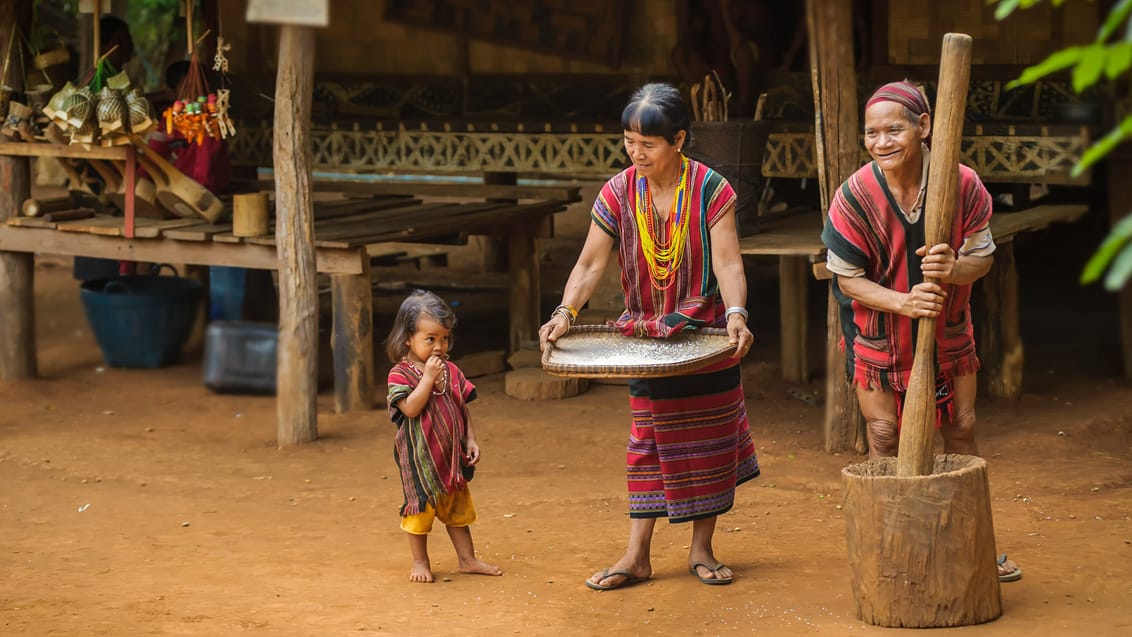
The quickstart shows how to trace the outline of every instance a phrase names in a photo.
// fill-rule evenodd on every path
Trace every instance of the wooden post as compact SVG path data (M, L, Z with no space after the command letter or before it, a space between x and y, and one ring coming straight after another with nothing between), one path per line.
M509 278L509 313L510 354L519 351L523 345L533 342L537 344L540 313L540 269L535 228L525 228L519 227L507 235ZM527 226L538 223L528 221Z
M781 360L783 376L788 382L797 383L809 382L809 374L807 354L808 296L807 292L810 267L806 257L794 255L781 255L779 259L781 350Z
M1019 326L1018 299L1018 283L1012 239L997 244L992 267L987 276L982 279L982 290L986 305L986 314L991 319L983 322L980 329L981 358L984 364L988 395L993 398L1021 399L1022 395L1022 383L1024 352Z
M35 377L38 373L35 343L34 292L34 253L0 252L0 380L11 380ZM0 223L19 215L23 202L30 197L30 168L28 157L0 156ZM0 0L0 50L8 51L8 41L14 26L24 33L30 33L32 0ZM17 92L23 91L23 74L15 66L20 59L14 53L7 83Z
M318 303L311 194L310 123L313 86L314 30L310 27L282 25L280 29L278 68L276 77L273 160L276 198L276 236L280 301L277 384L278 446L285 447L312 441L317 438L317 404Z
M1107 159L1107 181L1109 216L1113 225L1132 212L1132 182L1126 176L1132 173L1132 144L1126 142L1111 153ZM1123 372L1126 379L1132 379L1132 284L1126 284L1117 295L1122 351Z
M932 136L932 159L929 169L924 215L926 246L950 240L958 189L958 172L967 95L969 86L972 40L968 34L947 33L943 40ZM926 317L917 320L916 351L902 415L897 467L897 475L901 477L931 474L936 416L935 388L936 384L936 318ZM939 282L925 276L925 281Z
M508 254L505 239L501 237L481 235L476 238L480 246L481 268L482 272L503 272L508 266ZM517 175L512 172L485 172L483 178L484 184L497 185L507 185L514 186L517 182ZM488 198L487 201L493 203L517 203L517 199L509 198Z
M374 402L374 364L372 280L369 259L363 258L363 273L356 275L331 275L333 319L331 334L334 374L335 411L339 413L356 410L372 409Z
M815 110L816 159L824 223L832 195L840 185L860 167L859 119L852 30L853 19L852 0L807 0L806 8ZM826 381L826 399L824 423L826 452L833 453L853 449L862 454L867 450L867 436L855 393L847 381L845 373L845 355L838 345L842 336L838 306L831 289L827 298Z

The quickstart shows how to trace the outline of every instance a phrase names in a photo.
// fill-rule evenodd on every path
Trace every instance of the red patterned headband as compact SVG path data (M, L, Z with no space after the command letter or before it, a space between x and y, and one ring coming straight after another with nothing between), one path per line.
M879 102L888 101L899 103L907 108L917 116L930 112L930 107L922 90L908 81L899 81L886 84L876 90L866 103L866 109Z

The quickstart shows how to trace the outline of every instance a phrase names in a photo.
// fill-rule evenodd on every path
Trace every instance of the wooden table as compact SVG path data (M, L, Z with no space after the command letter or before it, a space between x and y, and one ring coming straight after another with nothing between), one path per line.
M565 209L567 201L558 200L517 203L427 203L416 197L396 194L362 195L315 204L314 244L318 272L329 274L332 284L335 408L340 411L373 406L373 355L372 338L372 287L368 247L385 242L422 241L481 233L506 237L510 269L510 338L513 347L536 338L539 318L539 262L535 245L537 238L550 236L552 215ZM233 236L230 223L213 224L191 219L135 219L134 237L127 237L122 217L101 215L87 219L54 223L37 218L15 217L0 225L0 251L59 254L136 261L278 269L274 231L259 237L245 238Z
M982 283L989 318L980 328L980 346L985 376L988 380L988 393L994 397L1021 397L1023 348L1019 331L1017 277L1013 248L1013 238L1020 233L1042 230L1055 223L1073 223L1089 212L1086 204L1057 204L1037 206L1023 211L995 213L992 217L991 228L997 247L994 264ZM740 254L756 256L775 256L779 257L780 283L781 358L784 378L791 382L806 382L810 377L806 359L806 337L808 321L807 294L808 269L819 279L829 279L833 276L825 267L825 247L821 240L822 214L816 211L797 215L765 227L763 232L740 239Z

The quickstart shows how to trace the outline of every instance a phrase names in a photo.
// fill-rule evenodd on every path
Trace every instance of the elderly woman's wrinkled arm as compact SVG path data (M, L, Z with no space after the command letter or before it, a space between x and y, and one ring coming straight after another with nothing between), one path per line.
M566 282L560 307L569 307L575 313L588 301L601 278L610 258L614 245L614 239L595 223L591 222L588 234L578 259ZM540 350L544 350L548 342L552 343L559 337L567 333L572 321L562 312L556 310L545 324L539 329Z
M742 357L748 352L753 343L754 338L747 325L748 314L746 309L747 293L746 277L739 248L735 214L732 206L711 228L711 254L713 271L718 282L721 296L727 311L727 328L730 342L737 344L736 357Z

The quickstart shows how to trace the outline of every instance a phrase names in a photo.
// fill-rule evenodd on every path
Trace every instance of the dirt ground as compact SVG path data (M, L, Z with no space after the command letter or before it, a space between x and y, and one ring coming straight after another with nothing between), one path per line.
M822 378L799 388L781 381L776 344L773 264L752 264L752 310L759 342L742 368L763 476L738 490L735 509L720 519L715 552L737 572L733 586L703 586L686 571L690 528L659 523L655 537L652 581L620 591L594 593L581 582L619 557L628 534L623 464L628 417L625 387L596 384L581 396L559 401L523 402L504 395L502 374L475 378L481 397L471 407L484 457L472 488L481 519L472 527L480 557L505 569L503 578L459 574L449 540L438 526L429 540L436 584L410 584L408 544L397 523L400 489L392 455L393 428L384 410L335 416L327 393L319 397L319 441L289 450L277 450L274 398L214 394L202 386L199 351L188 352L183 363L156 371L106 369L84 318L68 260L47 256L37 260L36 283L41 379L0 385L0 633L7 635L575 635L626 634L893 635L856 619L845 546L840 469L862 457L822 452L822 409L792 397L792 390L821 391ZM1002 585L1003 616L985 625L931 633L1001 637L1030 634L1098 637L1132 632L1132 392L1119 376L1111 298L1074 287L1069 266L1044 267L1066 235L1048 234L1017 246L1023 282L1023 335L1027 339L1026 394L1019 402L982 401L979 445L988 462L997 545L1025 570L1022 581ZM458 346L470 352L500 332L495 306L464 300ZM561 277L576 241L548 250L547 277ZM818 325L811 350L819 370L824 325ZM823 302L823 287L815 282L815 306ZM389 328L379 313L378 334Z

